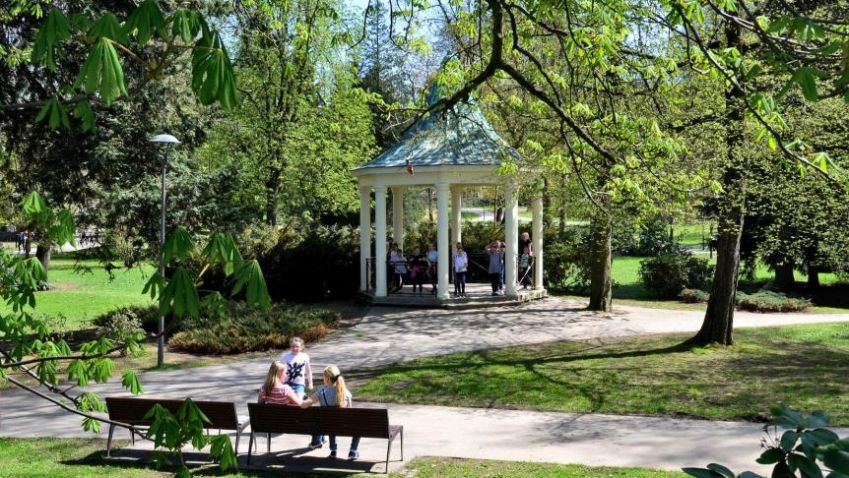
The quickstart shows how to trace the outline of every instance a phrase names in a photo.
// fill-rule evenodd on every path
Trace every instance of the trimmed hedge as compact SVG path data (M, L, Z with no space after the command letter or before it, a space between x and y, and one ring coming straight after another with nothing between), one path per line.
M789 297L781 293L765 290L761 290L751 294L742 293L738 291L736 295L736 304L738 309L759 312L798 312L806 310L811 306L811 302L806 299Z
M241 302L228 302L218 316L207 310L202 310L202 319L189 321L186 325L186 330L174 334L169 341L169 346L172 350L199 354L231 354L287 348L291 337L298 336L309 342L317 340L329 333L339 320L339 315L331 311L307 306L276 303L268 310L264 311Z
M679 296L682 302L689 303L706 303L708 300L710 295L708 292L698 289L690 289L685 288L681 292Z

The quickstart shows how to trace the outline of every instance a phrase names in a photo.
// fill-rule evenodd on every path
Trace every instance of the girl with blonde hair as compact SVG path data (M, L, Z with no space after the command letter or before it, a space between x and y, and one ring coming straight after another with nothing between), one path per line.
M286 370L286 364L280 361L273 361L269 368L266 379L259 392L258 403L276 404L285 405L300 405L302 401L299 394L288 385L284 383L284 377Z
M301 407L307 408L318 402L322 407L333 407L348 408L352 407L352 395L346 386L345 381L339 368L335 365L329 365L324 369L323 376L324 386L320 387L308 398L301 403ZM348 457L349 461L359 458L358 445L361 437L353 437ZM330 448L331 452L328 458L335 459L337 456L337 447L336 436L330 435ZM314 437L309 448L319 448L323 442L323 437Z

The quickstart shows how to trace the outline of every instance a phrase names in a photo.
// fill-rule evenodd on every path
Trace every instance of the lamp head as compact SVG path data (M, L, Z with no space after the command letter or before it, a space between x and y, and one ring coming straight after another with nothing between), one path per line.
M157 143L163 143L180 144L180 141L175 137L171 135L167 134L160 134L151 138L148 142Z

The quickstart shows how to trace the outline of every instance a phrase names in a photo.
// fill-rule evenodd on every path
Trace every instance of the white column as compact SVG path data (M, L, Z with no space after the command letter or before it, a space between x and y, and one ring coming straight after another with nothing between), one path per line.
M451 213L452 217L451 228L451 244L452 246L457 243L462 241L461 221L462 199L462 189L460 186L456 186L451 189Z
M437 220L438 232L437 239L438 261L438 273L437 296L440 300L449 298L448 282L449 280L449 271L452 266L450 258L451 245L449 242L449 201L450 187L448 183L436 183L437 201Z
M374 264L376 275L375 297L387 297L387 268L386 257L387 253L386 246L386 198L387 188L384 186L375 186L374 190L375 192L375 259Z
M359 186L360 202L360 290L365 292L368 288L368 268L367 263L371 253L370 226L370 187Z
M405 188L401 187L392 187L392 209L393 231L393 239L403 251L404 249L404 206L403 201Z
M518 249L518 193L515 179L508 178L505 189L505 237L506 244L505 265L505 294L509 297L517 297L517 271Z
M544 289L543 276L543 201L542 192L538 191L533 198L532 203L533 224L532 225L532 246L534 258L534 289Z

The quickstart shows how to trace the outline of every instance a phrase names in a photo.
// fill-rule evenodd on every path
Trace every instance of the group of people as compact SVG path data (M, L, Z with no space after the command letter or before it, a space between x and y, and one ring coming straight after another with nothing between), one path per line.
M15 234L16 247L18 251L25 252L27 243L31 238L31 234L28 230L23 230Z
M390 273L391 281L390 292L394 293L403 289L405 277L409 278L413 286L413 293L423 294L423 285L427 277L432 287L431 293L436 294L438 278L438 253L433 243L429 244L427 253L422 254L420 248L415 247L411 256L406 258L397 243L391 242L387 259L387 267ZM486 246L485 251L488 257L488 265L487 270L492 289L491 295L495 296L503 293L505 281L505 256L506 246L503 241L495 240ZM454 297L466 297L466 282L470 259L461 242L457 242L451 257L451 264L454 275ZM532 243L529 233L523 232L519 239L519 282L525 290L531 285L530 274L533 254Z
M433 243L428 244L428 249L426 253L422 253L420 247L414 247L410 256L405 256L397 243L391 242L389 249L387 264L392 280L390 292L394 293L403 289L405 277L409 278L412 285L414 294L418 291L418 295L423 295L423 288L426 280L432 285L431 293L436 295L438 253Z
M290 341L290 350L282 355L270 365L265 381L259 390L258 403L289 405L296 405L306 409L318 403L321 407L335 407L348 408L352 407L352 396L337 365L328 365L323 372L323 386L314 389L310 356L306 353L304 341L298 337L293 337ZM358 445L361 438L353 437L347 459L352 460L359 458ZM323 436L317 435L312 437L308 447L312 449L322 448L326 441ZM330 459L337 458L337 444L336 437L332 435L329 437Z

